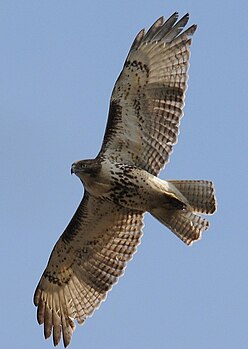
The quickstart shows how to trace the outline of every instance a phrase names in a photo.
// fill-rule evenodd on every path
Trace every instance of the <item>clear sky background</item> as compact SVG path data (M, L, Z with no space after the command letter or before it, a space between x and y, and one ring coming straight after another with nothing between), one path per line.
M215 182L218 201L218 212L210 218L211 228L200 241L191 247L185 245L163 226L148 215L145 220L144 236L138 252L128 266L125 275L109 294L107 300L83 326L77 326L70 348L95 348L142 349L155 348L182 349L236 348L243 349L248 348L248 299L247 252L248 246L247 207L247 158L248 148L247 81L248 43L247 16L248 10L247 1L201 1L197 0L187 1L112 1L0 1L0 157L1 161L0 182L1 241L0 248L0 293L1 305L0 322L1 348L50 349L53 342L43 340L43 328L36 323L36 310L32 302L33 292L45 267L52 248L76 209L83 193L83 189L78 179L70 174L71 163L78 159L94 157L99 150L106 122L110 95L134 36L143 27L148 27L161 15L168 16L177 10L181 15L190 12L190 24L197 23L199 27L193 39L189 85L179 141L175 147L170 163L160 175L165 179L210 179Z

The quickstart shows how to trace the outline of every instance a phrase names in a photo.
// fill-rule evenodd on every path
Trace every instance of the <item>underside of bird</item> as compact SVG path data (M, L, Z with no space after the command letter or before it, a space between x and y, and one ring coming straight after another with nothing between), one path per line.
M209 222L201 215L214 213L216 206L213 182L203 180L163 181L158 178L159 173L168 162L173 148L178 139L179 128L185 102L185 93L187 86L190 48L196 24L184 29L189 19L188 13L179 20L177 11L166 20L161 16L146 32L143 28L135 38L111 96L108 120L102 145L99 154L94 160L80 161L73 164L72 172L79 176L85 187L84 196L74 215L55 245L34 294L34 303L37 308L38 323L44 325L44 338L53 337L53 343L57 346L62 336L65 347L69 345L75 326L74 320L81 325L95 311L106 298L108 292L123 274L129 260L131 260L141 241L144 213L147 211L179 237L185 243L189 245L200 238L202 232L208 228Z

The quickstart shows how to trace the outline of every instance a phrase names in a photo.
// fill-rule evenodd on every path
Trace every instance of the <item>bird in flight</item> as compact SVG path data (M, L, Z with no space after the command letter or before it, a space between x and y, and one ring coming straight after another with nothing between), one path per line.
M163 17L159 18L146 33L144 28L136 35L121 72L116 82L112 93L106 130L100 151L95 159L81 160L72 164L71 172L78 176L85 188L83 198L73 217L54 247L47 265L34 294L34 303L37 307L37 322L44 325L44 335L46 339L52 334L55 347L63 336L64 347L69 345L75 327L74 320L81 324L99 307L109 291L123 273L128 262L136 251L141 239L144 214L148 212L174 233L185 243L189 245L201 237L201 233L207 229L210 224L201 214L212 214L217 209L213 182L204 180L163 180L156 177L168 161L174 145L177 141L180 121L182 117L187 83L191 40L196 28L196 24L183 31L189 19L188 13L178 21L178 12L165 21Z

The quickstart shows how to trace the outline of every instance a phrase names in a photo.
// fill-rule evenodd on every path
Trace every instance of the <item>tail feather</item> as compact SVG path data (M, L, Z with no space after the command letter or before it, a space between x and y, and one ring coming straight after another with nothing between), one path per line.
M211 181L199 180L172 180L168 182L174 185L181 193L187 200L189 204L192 208L193 212L198 213L209 214L213 214L216 209L216 203L214 186Z
M152 208L150 212L153 216L166 226L182 240L188 245L201 238L201 234L209 228L209 222L204 218L195 213L206 214L212 214L216 209L216 203L214 186L211 181L199 180L172 180L167 182L167 186L172 194L170 196L171 200L176 200L177 205L170 202L166 205L164 204L158 207Z
M162 207L153 209L150 213L163 224L166 226L174 233L185 243L188 245L192 244L195 241L200 239L203 231L209 228L209 222L205 219L199 216L188 210L178 210L174 209L170 210L166 210Z

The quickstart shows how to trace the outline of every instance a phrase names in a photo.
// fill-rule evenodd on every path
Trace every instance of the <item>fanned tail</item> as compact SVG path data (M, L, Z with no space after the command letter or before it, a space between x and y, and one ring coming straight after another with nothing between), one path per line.
M162 208L156 208L151 211L151 214L163 224L166 226L174 233L185 243L188 245L192 244L195 241L200 239L202 234L209 226L209 222L205 219L193 213L188 210L178 210L174 209L170 210Z
M211 181L201 180L172 180L168 182L174 185L181 193L187 200L192 209L193 212L198 213L209 214L213 214L216 210L217 203L216 202L214 185Z
M165 205L154 208L150 211L151 214L180 238L184 242L188 245L201 238L202 232L208 229L209 223L206 219L196 214L196 213L211 214L215 212L217 206L216 202L214 186L212 182L203 180L187 180L177 181L173 180L171 181L167 181L167 186L170 185L170 189L175 195L179 202L182 202L182 206L178 205L176 207L172 205L169 207Z

